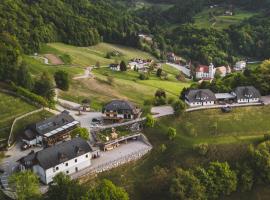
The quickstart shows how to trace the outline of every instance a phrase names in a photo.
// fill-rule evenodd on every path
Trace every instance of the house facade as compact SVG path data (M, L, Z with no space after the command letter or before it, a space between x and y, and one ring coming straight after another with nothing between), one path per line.
M116 71L120 71L120 65L118 64L110 64L109 67L111 70Z
M218 74L222 77L226 77L225 76L231 73L231 69L230 66L220 66L222 67L217 67L215 70L215 74L219 73Z
M141 112L139 108L138 108L132 103L128 101L122 100L113 100L103 107L103 119L111 121L116 122L124 120L130 120L138 118L140 113Z
M64 140L69 139L70 135L69 133L77 127L78 127L79 123L79 122L74 119L67 111L64 111L58 115L49 118L45 120L29 126L24 132L22 140L27 144L32 146L33 145L42 144L46 146L50 146L55 144L56 143Z
M207 89L198 89L194 90L191 90L186 93L185 97L185 101L190 107L205 106L210 105L214 105L216 101L216 99L215 95L211 90Z
M260 102L261 98L261 94L260 93L255 87L251 86L241 86L243 87L238 87L232 92L236 97L236 102L239 103L256 103Z
M215 69L213 64L212 63L208 66L204 65L198 65L196 68L196 75L195 73L196 79L207 79L205 80L213 79L215 74Z
M72 174L91 166L91 158L99 156L99 151L93 151L90 145L84 140L78 137L72 140L50 147L35 153L33 152L19 160L21 170L31 169L34 173L38 175L40 179L43 183L47 184L51 183L56 175L61 172L68 175Z

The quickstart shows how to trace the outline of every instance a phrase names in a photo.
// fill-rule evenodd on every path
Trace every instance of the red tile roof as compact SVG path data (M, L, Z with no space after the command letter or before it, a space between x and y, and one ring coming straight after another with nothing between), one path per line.
M198 65L196 69L196 73L197 72L209 73L209 66L203 65Z

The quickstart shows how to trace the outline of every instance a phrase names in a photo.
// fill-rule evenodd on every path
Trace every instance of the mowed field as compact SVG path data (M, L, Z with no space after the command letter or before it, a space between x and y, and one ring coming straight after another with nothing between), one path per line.
M18 117L24 114L32 111L36 109L38 109L24 101L19 98L2 93L0 93L0 139L6 139L8 136L12 123L16 117Z
M246 11L239 9L236 10L234 15L232 16L226 16L222 13L226 12L224 8L215 8L209 9L211 8L207 8L205 9L194 17L195 21L195 25L200 28L211 28L223 29L227 28L231 25L240 23L242 21L251 17L257 13L255 13ZM215 14L215 17L210 19L209 17L209 13L211 12L215 12L220 14Z
M131 199L138 200L143 199L156 200L169 198L164 191L158 191L152 192L146 189L145 183L151 181L153 173L153 168L157 166L166 167L171 172L175 167L190 168L206 164L211 161L217 160L222 162L227 161L233 165L240 159L246 155L247 148L249 144L255 143L263 140L264 134L269 132L270 126L268 120L270 116L270 106L252 107L234 109L231 113L224 114L219 109L200 111L185 114L179 118L169 117L158 120L155 127L147 129L144 132L154 147L151 153L142 159L135 163L131 163L119 168L100 174L98 178L108 178L126 189L130 193ZM266 200L267 188L259 187L247 194L235 194L230 198L225 199L237 199L237 197L255 200L257 197ZM205 156L200 156L194 149L194 145L205 143L209 144L209 150ZM171 142L167 136L168 127L176 128L177 132L176 138ZM198 136L193 136L189 134L186 128L186 123L191 123ZM165 152L159 149L162 144L166 146ZM258 195L255 191L266 191L264 194ZM213 131L213 124L217 123L217 130Z
M128 60L132 58L153 58L151 55L145 52L132 48L119 45L115 45L106 43L100 43L97 45L89 47L77 47L60 43L51 43L46 45L57 50L58 51L71 56L73 65L82 66L84 67L94 65L98 62L102 65L107 65L111 63L115 62L115 60L121 61L122 60ZM108 52L109 53L111 52L118 52L120 56L116 56L109 59L105 58Z

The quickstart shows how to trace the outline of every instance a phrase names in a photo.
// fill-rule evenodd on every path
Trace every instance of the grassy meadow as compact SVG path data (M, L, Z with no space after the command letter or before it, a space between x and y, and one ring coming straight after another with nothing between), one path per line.
M18 117L24 114L32 111L38 108L35 108L37 107L31 105L17 97L12 96L2 93L0 93L0 100L1 98L0 105L0 139L7 139L12 123L16 117Z
M100 174L98 178L108 178L126 189L129 193L132 199L167 199L169 198L164 191L145 191L145 183L151 180L154 166L159 166L167 168L169 172L176 167L189 168L206 164L211 161L216 160L223 162L227 161L234 165L237 161L245 156L249 144L258 142L263 140L264 133L268 133L270 126L267 119L270 117L270 106L258 107L236 108L230 113L223 113L218 109L209 110L186 113L179 118L169 117L158 120L154 128L145 129L145 133L154 147L151 153L147 155L138 162L130 163L119 168ZM243 199L249 195L249 199L255 199L258 197L257 190L267 191L264 187L258 187L253 190L251 195L243 193L231 195L233 196L226 199L237 199L240 195ZM209 146L209 150L205 156L200 156L194 149L194 145L206 142ZM171 142L167 136L167 129L171 126L177 130L177 137ZM194 130L195 128L196 136L190 134L186 127L186 123L191 123ZM160 148L161 144L166 145L166 150L161 152ZM267 199L264 194L258 195L263 199ZM213 124L217 124L217 129L213 130Z
M225 11L225 9L221 7L217 7L219 8L209 8L205 9L201 12L197 14L194 18L195 22L195 25L200 28L211 28L223 29L227 28L231 25L237 24L244 20L249 18L256 14L256 13L251 12L242 10L240 9L236 9L235 14L236 15L230 16L226 16L223 14ZM211 19L209 17L209 13L211 12L216 12L215 17Z
M51 44L47 44L47 51L45 52L49 52L48 47L52 48L54 52L59 52L70 55L72 59L72 65L85 67L89 66L94 65L98 62L102 65L107 65L116 61L127 60L131 59L132 58L143 58L145 59L150 58L154 59L150 54L133 48L124 46L111 44L107 43L100 43L94 46L88 47L77 47L60 43L49 43ZM110 58L106 58L107 53L111 53L109 52L118 52L119 54L118 56L114 56Z

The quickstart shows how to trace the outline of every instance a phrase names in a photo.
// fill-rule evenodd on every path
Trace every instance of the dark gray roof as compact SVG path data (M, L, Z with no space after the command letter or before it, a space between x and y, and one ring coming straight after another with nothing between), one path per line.
M252 86L240 86L242 87L237 87L234 92L235 92L235 93L237 97L237 99L245 99L260 98L261 96L260 92L254 87Z
M186 95L186 99L190 102L199 102L212 101L216 101L216 99L215 95L211 90L207 89L197 89L193 90L190 90Z
M112 101L106 105L104 106L103 110L114 110L118 112L119 111L130 111L134 113L136 113L137 108L136 107L134 104L128 101L122 100L114 100Z
M78 137L71 140L45 149L38 152L37 152L35 157L36 161L42 168L47 169L48 169L64 162L75 158L81 155L92 151L92 150L89 144L84 140Z
M32 129L38 133L39 135L43 135L58 128L70 123L76 120L66 111L63 111L61 114L51 117L41 122L34 124Z

